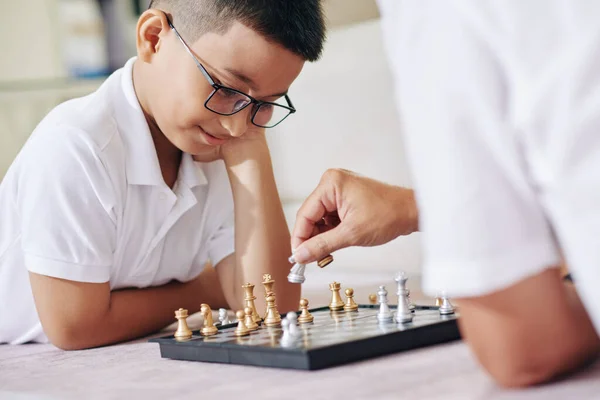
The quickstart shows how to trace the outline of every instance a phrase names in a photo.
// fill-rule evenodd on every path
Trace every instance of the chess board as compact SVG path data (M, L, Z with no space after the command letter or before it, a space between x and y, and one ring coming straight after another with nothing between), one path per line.
M442 317L435 306L416 306L413 321L406 324L398 324L394 322L380 323L377 319L378 305L359 305L359 310L332 312L327 306L310 310L314 318L311 324L299 324L301 334L294 343L282 345L281 338L283 334L281 327L270 327L262 326L248 336L238 337L234 335L236 324L225 325L219 328L219 333L213 336L203 337L195 330L191 339L176 340L173 335L149 340L160 345L161 357L179 360L222 363L308 370L316 370L393 353L460 339L457 323L458 313Z

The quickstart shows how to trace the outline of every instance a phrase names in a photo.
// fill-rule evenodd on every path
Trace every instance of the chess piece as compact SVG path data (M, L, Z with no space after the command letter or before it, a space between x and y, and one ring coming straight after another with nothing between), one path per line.
M253 331L257 329L258 329L258 325L254 320L252 313L252 308L247 306L244 310L245 316L244 324L245 324L249 331Z
M244 323L244 319L245 315L244 311L240 310L239 309L236 313L236 317L238 322L238 324L234 331L234 335L237 336L244 336L249 335L250 332Z
M388 299L387 297L388 293L384 286L379 286L379 289L377 293L379 300L380 307L377 316L378 321L382 322L389 321L393 319L393 314L390 309L388 303Z
M303 264L296 263L292 268L289 273L287 277L288 281L291 283L296 283L300 284L304 283L305 279L304 272L305 274L305 265Z
M176 340L184 340L192 338L192 332L189 328L187 324L188 310L181 308L175 311L175 316L178 321L177 329L174 335Z
M332 293L332 299L329 305L330 310L334 311L338 311L343 309L344 307L344 303L342 300L339 292L341 287L340 283L336 282L334 282L329 285L330 290Z
M219 315L218 317L221 326L226 325L231 323L232 322L228 320L228 313L227 309L223 308L219 308L219 312L218 310Z
M292 311L291 311L286 314L286 318L289 322L289 332L290 334L294 339L299 337L301 334L301 332L297 324L297 319L298 317L296 313Z
M454 307L450 302L448 298L444 295L442 297L442 303L440 306L439 311L440 315L449 315L454 313Z
M410 310L407 297L406 282L408 278L403 271L396 276L395 280L397 283L397 288L398 302L396 316L396 322L400 324L411 322L413 318L413 316Z
M440 307L442 304L442 298L440 297L436 297L435 300L435 306Z
M281 321L281 317L276 307L275 300L275 296L272 294L266 298L267 304L267 311L266 316L263 323L267 326L276 326L280 325Z
M375 294L369 294L369 303L373 305L377 304L377 295Z
M317 262L317 265L321 268L323 268L330 264L334 260L332 255L329 255L325 257Z
M294 341L293 337L291 336L289 331L290 321L286 318L285 318L281 321L281 325L283 333L280 342L283 348L284 347L289 347L293 345Z
M313 322L314 318L308 309L308 304L309 304L308 300L304 298L300 300L300 304L301 314L298 318L298 322L301 324L309 323Z
M254 301L257 297L253 295L254 285L250 283L246 283L241 287L244 289L245 297L244 295L245 306L250 307L252 311L252 315L254 323L260 323L262 320L257 311Z
M270 274L263 274L263 281L262 283L265 289L265 297L269 297L269 294L274 293L273 288L275 282L272 278Z
M347 297L346 303L343 308L346 311L356 311L358 310L358 306L354 300L354 290L351 288L345 289L345 293Z
M204 325L200 332L202 336L210 336L214 335L218 332L218 328L214 325L212 315L212 311L208 304L201 304L201 312L204 318Z

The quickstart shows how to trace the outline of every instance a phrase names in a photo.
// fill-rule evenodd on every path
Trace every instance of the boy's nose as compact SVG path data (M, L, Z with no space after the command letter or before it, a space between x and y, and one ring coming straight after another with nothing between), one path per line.
M226 128L231 136L237 138L241 137L247 130L251 111L252 107L247 107L247 108L235 114L228 116L224 116L222 122L222 126Z

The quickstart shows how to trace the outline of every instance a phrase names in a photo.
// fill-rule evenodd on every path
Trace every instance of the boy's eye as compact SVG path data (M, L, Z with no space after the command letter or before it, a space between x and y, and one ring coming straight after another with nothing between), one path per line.
M241 96L239 93L225 88L221 88L219 91L219 95L226 98L232 98L237 96Z

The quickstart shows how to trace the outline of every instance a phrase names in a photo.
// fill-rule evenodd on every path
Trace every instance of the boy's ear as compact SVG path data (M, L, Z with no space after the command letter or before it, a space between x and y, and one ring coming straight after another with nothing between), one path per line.
M136 43L138 58L145 62L150 62L152 57L159 49L161 45L161 40L169 29L169 25L166 14L163 11L154 9L150 9L143 12L138 20L136 28Z

